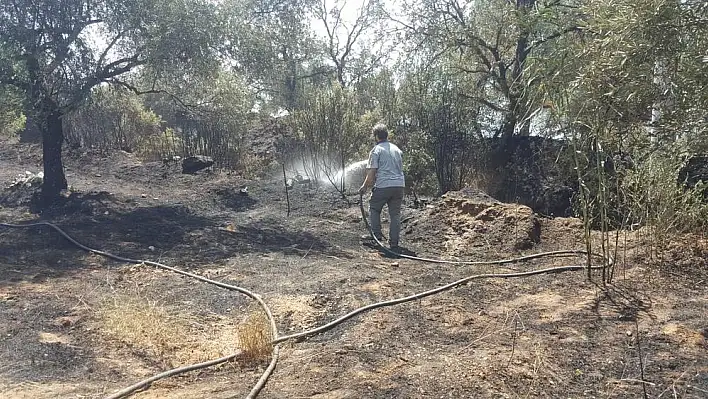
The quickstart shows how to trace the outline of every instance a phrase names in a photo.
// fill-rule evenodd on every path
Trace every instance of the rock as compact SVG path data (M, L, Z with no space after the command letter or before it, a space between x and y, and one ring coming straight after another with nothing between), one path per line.
M23 187L38 187L42 185L43 179L43 172L39 172L35 174L29 171L25 171L25 173L17 176L11 183L11 184L7 187L11 189Z
M203 169L210 167L214 165L214 160L210 157L199 155L187 157L182 161L182 174L193 174Z

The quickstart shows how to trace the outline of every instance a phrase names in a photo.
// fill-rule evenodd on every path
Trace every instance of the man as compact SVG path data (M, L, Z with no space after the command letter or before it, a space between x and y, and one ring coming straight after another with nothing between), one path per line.
M386 125L378 124L371 130L377 145L370 151L365 180L358 192L363 195L369 187L373 186L371 199L369 205L370 221L373 232L379 241L383 240L381 221L381 213L384 205L388 205L390 223L389 242L392 251L400 252L399 242L400 234L400 215L405 185L402 160L402 151L395 145L388 141L388 131Z

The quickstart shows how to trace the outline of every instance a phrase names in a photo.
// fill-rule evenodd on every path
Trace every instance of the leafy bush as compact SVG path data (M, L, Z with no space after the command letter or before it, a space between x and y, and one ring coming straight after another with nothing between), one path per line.
M647 161L628 172L621 189L627 202L631 222L638 225L651 227L655 241L660 244L673 234L680 233L704 232L708 225L708 205L705 201L703 195L704 184L699 184L692 188L687 188L677 180L678 172L683 164L683 160L663 155L650 156Z
M434 173L435 167L435 160L429 147L430 137L425 131L416 131L406 134L407 138L402 148L405 157L403 157L406 180L410 182L411 188L416 194L430 195L434 195L438 193L438 183Z
M0 137L5 136L10 136L19 133L25 126L26 118L22 111L22 98L16 90L12 90L8 87L4 87L0 85Z
M134 152L141 148L144 152L145 143L153 141L164 133L160 118L151 111L145 108L138 96L120 87L102 86L95 89L86 103L75 112L68 114L64 120L66 141L70 146L95 148L106 151L115 149L119 149L129 152Z
M213 157L217 166L227 168L239 168L243 157L247 156L244 147L244 138L250 122L250 111L253 105L251 95L240 77L223 72L212 77L206 78L187 75L172 76L165 80L162 85L175 88L174 92L155 93L144 96L143 100L148 108L159 115L167 126L173 130L171 136L175 140L167 140L172 142L178 154L187 156L198 154Z
M350 162L363 160L367 145L371 143L371 129L377 117L374 113L359 114L355 97L353 93L335 84L332 88L316 90L306 101L307 106L301 110L294 112L292 120L299 144L295 162L300 164L308 176L315 180L324 180L330 183L342 193L346 192L347 184L344 179L338 176L338 172L346 167Z

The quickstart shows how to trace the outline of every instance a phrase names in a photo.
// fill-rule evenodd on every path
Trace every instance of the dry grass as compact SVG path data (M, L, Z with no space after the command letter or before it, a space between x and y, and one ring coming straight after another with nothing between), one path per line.
M272 339L270 328L270 324L265 314L261 311L251 311L244 321L238 326L238 335L239 347L243 352L243 356L246 360L255 361L266 359L271 354L272 348L270 343Z
M217 323L207 323L201 322L191 315L139 296L120 295L103 301L97 309L96 327L113 343L129 348L141 357L149 357L170 367L205 361L223 356L233 350L233 333Z

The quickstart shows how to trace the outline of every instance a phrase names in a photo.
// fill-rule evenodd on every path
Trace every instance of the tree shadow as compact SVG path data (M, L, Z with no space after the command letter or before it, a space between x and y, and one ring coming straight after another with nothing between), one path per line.
M274 218L263 219L245 224L234 226L229 229L221 228L219 237L210 241L217 242L221 246L229 247L231 252L246 253L256 253L279 252L289 255L319 254L344 258L352 258L351 254L340 249L332 244L327 240L301 228L289 226L281 220ZM203 245L210 245L206 241Z
M92 193L67 201L64 206L50 209L42 213L40 220L55 224L80 243L94 249L137 260L157 260L176 267L188 264L191 269L251 253L279 252L289 255L321 254L342 257L353 256L331 244L325 239L300 228L289 226L283 221L276 218L260 220L225 228L228 218L224 216L203 216L182 205L141 206L116 200L109 193ZM0 229L0 286L25 282L40 282L50 278L70 275L83 268L97 267L102 264L85 251L78 248L54 230L45 225L18 229Z
M33 197L38 196L40 190L40 186L20 186L18 187L12 187L0 189L0 206L10 208L14 208L31 206Z
M592 310L599 320L602 316L603 310L616 313L618 321L637 321L640 314L644 314L652 319L656 319L650 312L652 307L651 298L644 296L633 287L626 287L621 284L616 284L603 287L599 287L601 290L594 300L591 307Z
M124 257L138 259L154 256L153 249L159 246L173 246L186 242L189 238L187 234L190 230L206 228L215 224L213 220L192 214L185 206L172 206L140 207L122 212L102 201L103 197L98 197L78 203L77 208L55 208L48 214L44 212L39 220L54 223L78 242L91 248L109 252ZM90 261L90 255L67 240L56 231L46 225L16 229L0 229L0 286L26 281L39 282L49 278L72 274L79 269L91 267L101 263Z

